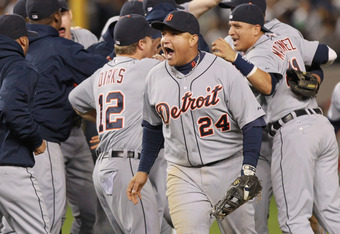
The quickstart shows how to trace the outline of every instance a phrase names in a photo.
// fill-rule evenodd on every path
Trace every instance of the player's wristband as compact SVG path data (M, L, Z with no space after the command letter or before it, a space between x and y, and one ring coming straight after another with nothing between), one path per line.
M242 166L241 175L255 175L256 171L256 168L255 167L251 165L246 164Z
M248 78L256 72L257 68L256 66L245 59L239 54L237 54L235 61L232 63L244 76Z

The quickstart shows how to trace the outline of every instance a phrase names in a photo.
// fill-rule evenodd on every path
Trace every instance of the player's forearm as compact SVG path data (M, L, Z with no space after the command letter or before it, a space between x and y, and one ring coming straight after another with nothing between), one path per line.
M270 95L272 91L273 87L272 86L272 82L270 74L261 70L262 69L257 68L256 72L252 75L247 77L248 80L253 86L256 90L265 95Z
M237 52L235 59L232 63L248 80L256 90L265 95L270 95L272 91L272 79L270 74L261 70L261 69L257 68L254 64L249 61L245 59L239 54Z
M261 117L249 123L245 126L242 128L243 136L243 153L244 157L243 161L243 165L250 165L256 168L260 152L261 145L262 141L262 134L263 128L266 124L263 117Z
M192 14L197 18L198 18L206 12L216 6L222 0L192 0L189 4L188 11Z
M142 148L140 163L138 169L138 171L144 172L148 174L149 174L150 171L154 162L157 157L159 152L163 145L164 141L164 139L161 128L153 128L148 122L144 121L143 122L143 139L142 144L143 150Z
M79 111L75 108L74 107L75 112L84 119L95 123L96 121L96 111L97 110L93 109L91 111L84 113L83 113Z

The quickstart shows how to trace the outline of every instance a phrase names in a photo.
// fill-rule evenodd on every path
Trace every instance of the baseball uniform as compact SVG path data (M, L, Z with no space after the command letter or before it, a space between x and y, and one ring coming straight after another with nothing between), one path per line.
M260 156L257 167L257 175L261 181L262 187L261 198L262 199L255 204L255 219L256 231L259 233L268 234L268 227L269 207L272 195L272 184L270 173L271 158L272 152L272 138L268 136L268 132L266 129L263 133L263 138L261 148ZM272 32L278 35L282 35L295 38L302 40L303 38L300 32L294 28L274 18L273 20L266 22L264 26ZM313 55L316 51L319 43L315 41L316 42L310 42L308 50ZM259 95L257 98L263 108L266 109L266 102L263 96ZM228 35L225 39L234 49L232 38ZM305 65L310 65L312 61L305 61L308 63Z
M298 233L312 233L309 220L315 202L315 209L319 211L322 222L318 221L327 231L336 233L340 228L339 223L334 221L340 219L340 204L338 180L336 167L338 158L337 154L338 149L334 134L330 134L332 128L328 120L323 116L315 98L301 99L291 91L286 79L286 68L291 67L305 71L304 65L308 63L314 55L306 44L285 36L279 37L263 35L243 56L263 71L282 75L282 79L279 80L272 95L266 97L267 107L267 120L270 124L270 129L273 140L271 173L273 189L279 212L278 216L281 230L285 232Z
M202 53L202 58L191 74L185 76L164 62L154 68L148 75L145 95L144 114L143 119L153 125L159 125L163 123L163 132L165 140L165 157L168 163L167 195L169 199L170 213L176 230L181 233L207 233L213 220L210 216L211 206L217 203L233 180L239 175L242 164L242 137L241 128L264 114L247 84L238 72L234 68L215 56L207 53ZM233 214L229 216L223 221L218 223L225 232L227 226L231 225L235 232L244 233L254 233L254 208L252 203L247 203L234 212L243 214L243 221L233 219Z
M146 74L158 61L151 59L146 59L138 60L128 57L115 57L114 59L74 89L71 93L69 99L73 106L79 111L84 113L95 107L97 111L97 129L99 134L100 142L97 150L99 154L93 174L94 182L98 197L116 233L160 233L160 222L154 220L159 220L157 203L153 189L150 182L147 183L145 192L143 195L143 202L136 207L128 201L125 192L127 186L137 169L140 155L142 135L141 118L143 99L143 94Z
M64 157L65 170L66 174L66 195L68 203L71 208L74 220L71 229L71 233L75 234L80 233L84 234L93 233L96 216L96 206L97 200L92 178L92 174L94 166L92 155L81 127L81 118L74 112L72 124L72 129L69 137L65 141L60 143L61 150ZM96 36L86 29L80 28L70 28L71 38L74 41L82 45L86 48L99 41ZM63 11L69 11L68 4L64 1L59 0ZM70 25L72 19L69 17L65 17L65 27ZM67 31L69 29L63 28ZM66 208L64 216L66 215Z
M66 199L64 160L60 147L60 143L68 138L71 130L71 125L73 110L67 100L68 94L74 86L74 83L79 83L104 64L107 61L101 57L94 56L84 50L82 46L72 41L59 37L58 31L54 28L48 25L34 24L28 24L28 28L32 29L39 32L39 36L35 38L30 38L30 47L26 57L28 61L32 62L38 69L41 76L37 85L36 93L34 101L33 116L40 125L39 132L47 142L47 149L41 156L36 158L36 164L33 168L44 198L50 219L51 233L59 233L62 225L62 217L65 205ZM27 0L26 5L29 18L37 20L48 16L49 12L56 12L59 8L59 4L57 0L42 1L36 0Z
M25 59L25 52L22 46L14 40L28 35L24 19L20 16L16 15L2 15L0 18L0 48L1 52L0 59L0 178L0 212L4 222L5 218L12 229L17 233L49 233L50 225L46 206L38 183L32 168L35 163L35 157L32 153L43 144L43 140L38 131L39 126L32 116L35 90L39 79L39 74L36 68ZM0 233L6 233L4 229Z

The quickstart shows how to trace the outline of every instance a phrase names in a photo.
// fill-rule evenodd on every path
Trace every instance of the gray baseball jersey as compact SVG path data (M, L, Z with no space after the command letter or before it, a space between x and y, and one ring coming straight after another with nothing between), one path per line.
M100 154L95 166L93 177L98 197L116 233L143 233L143 231L150 233L160 233L160 222L154 222L159 219L157 202L150 181L146 184L146 189L142 195L144 200L137 206L128 201L125 191L136 170L140 161L126 156L129 151L137 157L141 150L142 132L141 121L142 123L142 114L143 97L146 74L155 65L160 62L153 59L145 59L139 60L128 57L115 57L115 58L74 89L70 94L69 98L72 105L79 111L84 113L94 108L97 110L97 130L99 134L100 143L97 149ZM121 151L122 155L118 157L111 156L116 151Z
M207 52L203 60L190 76L184 76L179 72L170 67L164 62L155 67L149 74L147 82L144 114L143 118L151 124L156 125L163 123L163 133L165 140L165 158L169 161L184 166L200 166L219 161L232 156L242 150L242 136L241 127L265 114L264 112L247 85L241 74L231 66L225 63ZM219 67L227 66L224 70L220 68L212 73L210 66ZM210 73L208 79L206 73ZM246 106L250 108L243 108Z
M340 200L338 196L339 190L337 171L338 149L331 125L318 108L315 98L301 99L292 92L286 80L286 68L291 67L305 72L304 64L315 56L309 52L307 44L293 38L263 35L244 55L247 59L265 72L281 74L282 78L277 83L273 94L266 97L268 105L268 118L270 122L275 122L279 126L273 139L273 149L271 171L273 189L279 212L278 217L281 230L285 232L312 233L309 223L314 201L314 208L319 215L319 222L327 231L336 233L340 228L339 223L334 221L340 218ZM332 213L324 211L332 208Z
M86 29L77 27L73 27L75 28L71 28L71 34L72 40L79 43L84 46L85 50L86 49L93 44L97 43L98 42L98 38L90 31Z
M161 63L151 70L148 75L144 101L143 119L153 125L163 124L163 133L165 140L165 157L169 164L167 183L170 213L176 229L185 233L203 233L209 230L211 204L215 204L223 195L228 185L239 175L242 164L242 136L241 127L265 114L241 74L231 65L211 54L205 53L204 57L189 75L183 75L165 62ZM254 233L253 204L247 203L237 213L243 213L243 224L237 223L233 214L220 223L222 229L226 232L228 224L232 225L233 231L241 233ZM216 186L208 186L203 179L207 174L211 175L208 180L210 184ZM193 213L203 215L197 216L192 216ZM219 189L215 188L218 183Z
M299 40L294 40L293 38L268 35L263 35L252 47L248 49L244 56L259 68L268 73L276 73L282 75L282 79L279 80L275 88L274 94L266 97L266 101L268 105L267 116L267 121L272 122L276 121L286 115L297 109L310 108L314 108L318 106L315 98L303 100L298 99L294 93L291 90L286 80L286 70L290 67L300 70L305 71L305 61L309 61L315 56L308 51L310 42L304 41L305 43ZM271 52L268 54L268 48L271 48ZM262 54L266 54L265 58ZM281 99L282 96L286 98Z

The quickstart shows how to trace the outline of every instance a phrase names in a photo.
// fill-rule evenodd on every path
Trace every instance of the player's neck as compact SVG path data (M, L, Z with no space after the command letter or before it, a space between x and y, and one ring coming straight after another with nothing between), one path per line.
M140 60L141 58L142 60L142 57L137 55L136 53L134 54L117 54L116 57L127 57Z
M186 75L190 72L193 71L198 64L202 58L202 54L199 50L197 54L197 55L187 63L181 66L175 66L176 70L180 72L185 75Z

